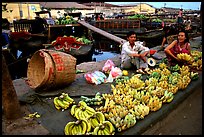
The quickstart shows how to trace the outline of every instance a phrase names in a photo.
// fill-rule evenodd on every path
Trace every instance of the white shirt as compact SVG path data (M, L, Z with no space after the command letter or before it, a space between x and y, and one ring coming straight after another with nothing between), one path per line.
M122 47L121 56L122 62L127 59L130 59L133 53L134 55L135 53L140 54L142 52L149 51L149 48L144 46L143 47L143 42L137 41L136 40L134 47L133 45L133 49L131 46L129 42L130 41L126 42L125 42Z

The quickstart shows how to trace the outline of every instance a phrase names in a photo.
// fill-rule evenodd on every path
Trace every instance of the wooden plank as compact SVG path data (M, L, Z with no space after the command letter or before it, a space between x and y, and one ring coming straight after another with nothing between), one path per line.
M78 23L86 27L91 30L100 34L106 37L107 38L119 43L122 44L125 42L126 42L126 40L116 36L105 31L93 26L88 23L84 22L86 21L80 21L79 19Z

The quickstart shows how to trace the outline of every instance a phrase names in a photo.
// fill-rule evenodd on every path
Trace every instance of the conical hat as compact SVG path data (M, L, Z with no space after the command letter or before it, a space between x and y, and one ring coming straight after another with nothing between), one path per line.
M148 58L147 62L149 66L153 66L152 67L156 65L156 60L152 58Z

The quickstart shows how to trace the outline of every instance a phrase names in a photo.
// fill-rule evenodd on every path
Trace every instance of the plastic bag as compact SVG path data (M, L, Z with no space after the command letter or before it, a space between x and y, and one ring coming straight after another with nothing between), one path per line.
M114 79L118 77L122 76L122 70L120 68L116 67L112 67L110 73Z
M106 73L106 72L110 72L113 66L114 68L115 66L115 65L112 60L107 60L102 69L102 71Z

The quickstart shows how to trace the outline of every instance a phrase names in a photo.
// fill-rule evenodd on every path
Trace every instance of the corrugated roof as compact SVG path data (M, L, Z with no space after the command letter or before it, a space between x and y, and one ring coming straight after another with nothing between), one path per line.
M76 2L40 2L40 5L46 8L56 9L60 9L73 8L73 7L79 9L94 9L92 8L91 7L80 4L79 4Z

